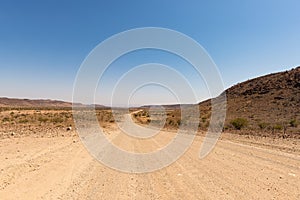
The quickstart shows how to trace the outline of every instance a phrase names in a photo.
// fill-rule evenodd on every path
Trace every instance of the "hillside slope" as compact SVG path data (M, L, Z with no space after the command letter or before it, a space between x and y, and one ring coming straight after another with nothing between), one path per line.
M230 132L235 132L241 134L245 134L265 136L286 137L295 137L300 138L300 67L288 71L270 74L246 81L233 86L225 91L227 98L227 112L224 130ZM167 111L166 128L178 128L182 122L180 108L178 105L169 105L164 106ZM198 104L200 111L200 119L195 121L195 123L199 123L199 130L206 130L210 123L211 111L211 100L206 100ZM144 111L134 115L139 123L149 123L151 117L148 112L149 107L141 107ZM242 121L244 126L240 127L235 126L238 120ZM153 116L155 121L159 121L156 116Z
M285 134L286 136L293 135L300 135L300 130L298 124L300 121L300 67L288 71L270 74L240 83L226 90L227 100L227 114L225 128L230 130L234 129L231 122L237 118L245 118L248 124L243 128L248 132L254 131L257 132L268 132L271 134ZM209 111L210 109L210 101L207 101L199 103L200 108L205 118L205 115L210 115Z

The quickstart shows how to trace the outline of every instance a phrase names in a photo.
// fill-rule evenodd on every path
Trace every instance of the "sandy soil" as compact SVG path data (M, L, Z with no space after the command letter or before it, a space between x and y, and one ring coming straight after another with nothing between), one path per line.
M198 158L199 150L203 137L197 136L189 150L176 162L166 168L152 173L140 174L127 174L116 171L101 164L90 156L77 137L67 137L37 138L30 137L16 138L8 138L0 140L0 199L138 199L262 199L300 199L300 155L295 152L284 152L276 147L266 149L264 145L256 146L253 137L241 140L221 139L214 150L203 161ZM144 140L138 140L127 137L114 127L107 130L107 134L113 142L123 148L133 149L138 152L154 149L158 146ZM162 147L170 138L171 134L165 134L159 137Z

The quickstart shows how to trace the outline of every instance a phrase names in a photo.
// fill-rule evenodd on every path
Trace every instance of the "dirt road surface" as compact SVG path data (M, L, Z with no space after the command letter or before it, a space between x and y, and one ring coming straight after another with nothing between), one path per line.
M101 164L90 155L77 137L35 138L31 137L0 139L0 199L99 199L227 199L300 199L300 156L295 153L288 153L273 149L267 149L246 144L227 140L220 140L212 152L203 160L198 159L199 151L203 137L197 136L189 149L181 158L171 165L153 173L137 174L127 174L109 168ZM112 142L125 149L140 152L150 151L166 144L170 139L172 134L165 133L158 136L155 144L145 140L137 140L122 134L120 130L114 128L105 132Z

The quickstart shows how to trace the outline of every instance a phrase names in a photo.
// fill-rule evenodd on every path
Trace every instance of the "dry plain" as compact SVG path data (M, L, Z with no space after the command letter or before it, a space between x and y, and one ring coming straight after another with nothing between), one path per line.
M0 139L0 199L296 199L300 199L300 160L299 139L284 139L258 138L246 136L240 136L233 134L223 134L213 151L205 159L199 160L199 149L203 140L203 135L196 136L194 142L185 154L174 163L167 167L151 173L137 174L129 174L120 172L107 167L95 160L87 151L74 130L60 134L42 136L41 132L34 135L16 136L9 135ZM114 123L110 123L105 126L105 134L112 142L122 148L136 152L142 152L159 148L171 140L174 135L172 131L162 131L149 141L141 140L126 136Z

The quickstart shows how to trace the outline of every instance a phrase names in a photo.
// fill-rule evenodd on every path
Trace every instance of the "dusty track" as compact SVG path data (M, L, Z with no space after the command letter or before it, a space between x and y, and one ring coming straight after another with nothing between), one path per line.
M91 157L76 137L34 138L29 137L23 138L0 139L0 199L300 199L300 155L286 153L276 150L265 149L229 141L220 140L211 154L203 160L198 159L199 150L203 137L197 136L191 148L175 163L166 168L152 173L142 174L127 174L113 170L102 165ZM156 144L150 142L146 143L124 136L119 130L113 129L106 132L113 142L123 148L139 152L154 149L170 140L171 134L162 134Z

